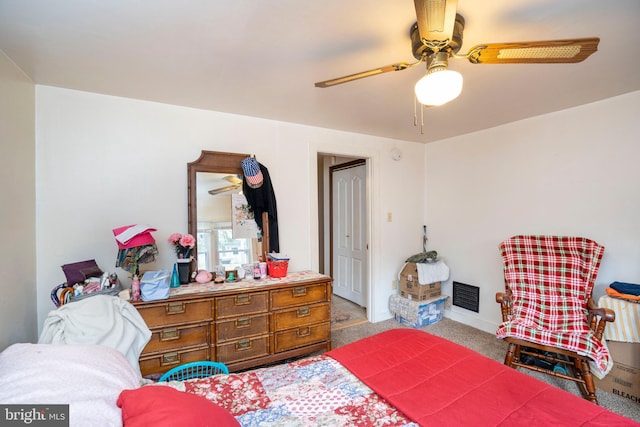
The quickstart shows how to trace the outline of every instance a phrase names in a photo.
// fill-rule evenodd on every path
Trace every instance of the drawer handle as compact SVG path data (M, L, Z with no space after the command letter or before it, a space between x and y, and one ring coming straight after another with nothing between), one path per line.
M179 332L177 328L167 328L169 329L164 329L161 331L161 335L160 339L163 341L168 340L178 339L179 337Z
M166 308L167 314L175 314L184 313L185 309L185 303L183 302L173 302L168 304Z
M245 305L250 303L251 299L251 298L250 294L240 294L235 297L235 305Z
M249 339L241 339L243 340L239 340L236 344L236 350L239 351L247 350L251 349L251 340Z
M303 329L298 329L297 334L298 337L305 337L310 335L311 333L311 331L309 327L307 327Z
M251 319L248 317L241 317L243 318L239 318L234 322L236 323L236 327L246 327L251 325Z
M310 312L310 311L309 307L300 307L297 312L297 317L302 317L309 316Z
M173 353L163 354L162 359L162 361L163 365L168 364L174 364L178 362L179 361L179 357L177 351Z
M306 296L307 294L307 287L296 287L292 289L292 295L295 297Z

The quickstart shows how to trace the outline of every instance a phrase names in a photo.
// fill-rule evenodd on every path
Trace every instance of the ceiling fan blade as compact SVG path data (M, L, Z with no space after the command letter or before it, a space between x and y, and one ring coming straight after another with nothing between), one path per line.
M242 175L227 175L229 176L225 176L223 179L235 185L241 184L243 182L242 177Z
M381 67L357 73L324 81L318 82L315 83L315 87L324 88L344 83L371 76L393 71L400 71L415 65L421 61L412 64L404 62Z
M512 43L497 43L474 46L466 55L470 62L484 64L517 63L576 63L584 60L597 50L600 38L589 38Z
M211 195L215 195L230 191L236 190L240 188L240 184L235 184L233 185L232 185L216 189L209 190L208 193Z
M457 0L414 0L419 33L421 40L434 41L450 41L452 37L456 16L457 4Z

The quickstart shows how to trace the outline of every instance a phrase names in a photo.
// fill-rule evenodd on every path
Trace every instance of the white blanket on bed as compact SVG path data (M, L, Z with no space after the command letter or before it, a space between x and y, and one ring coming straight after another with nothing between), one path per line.
M121 352L127 359L136 372L140 375L140 371L138 359L143 349L151 337L151 332L135 307L126 301L114 296L101 295L66 304L55 310L51 311L45 320L42 332L39 338L39 344L96 344L108 346Z
M141 381L135 371L131 368L122 354L111 348L95 345L58 345L21 343L11 345L0 354L0 403L5 404L39 405L60 404L69 404L69 426L74 427L122 427L122 413L116 402L121 390L138 388Z

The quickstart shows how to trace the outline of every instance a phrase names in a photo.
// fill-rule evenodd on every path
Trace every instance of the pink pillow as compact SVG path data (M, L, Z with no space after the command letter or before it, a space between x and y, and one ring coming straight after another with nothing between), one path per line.
M167 386L145 386L140 388L131 390L124 390L120 393L117 404L122 410L122 419L125 427L136 427L149 426L160 427L191 426L196 427L200 426L235 427L240 426L237 420L225 409L201 396L179 391Z

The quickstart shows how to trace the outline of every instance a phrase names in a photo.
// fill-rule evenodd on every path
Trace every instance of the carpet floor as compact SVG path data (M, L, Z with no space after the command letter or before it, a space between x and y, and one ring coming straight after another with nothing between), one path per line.
M440 336L474 350L499 362L503 362L507 346L502 340L497 339L494 335L446 318L438 322L420 329L435 335ZM366 311L365 314L365 321L350 325L345 322L345 326L332 329L332 347L336 348L357 340L386 330L405 327L393 319L375 323L366 322ZM597 394L599 405L630 419L640 422L640 403L635 403L631 401L598 389ZM520 371L556 386L581 397L577 384L573 382L527 370L522 368ZM340 311L354 310L353 316L358 316L360 307L345 300L335 302L340 304ZM332 306L338 297L333 296Z
M334 331L368 322L366 314L366 309L336 295L332 295L331 308L331 330Z

